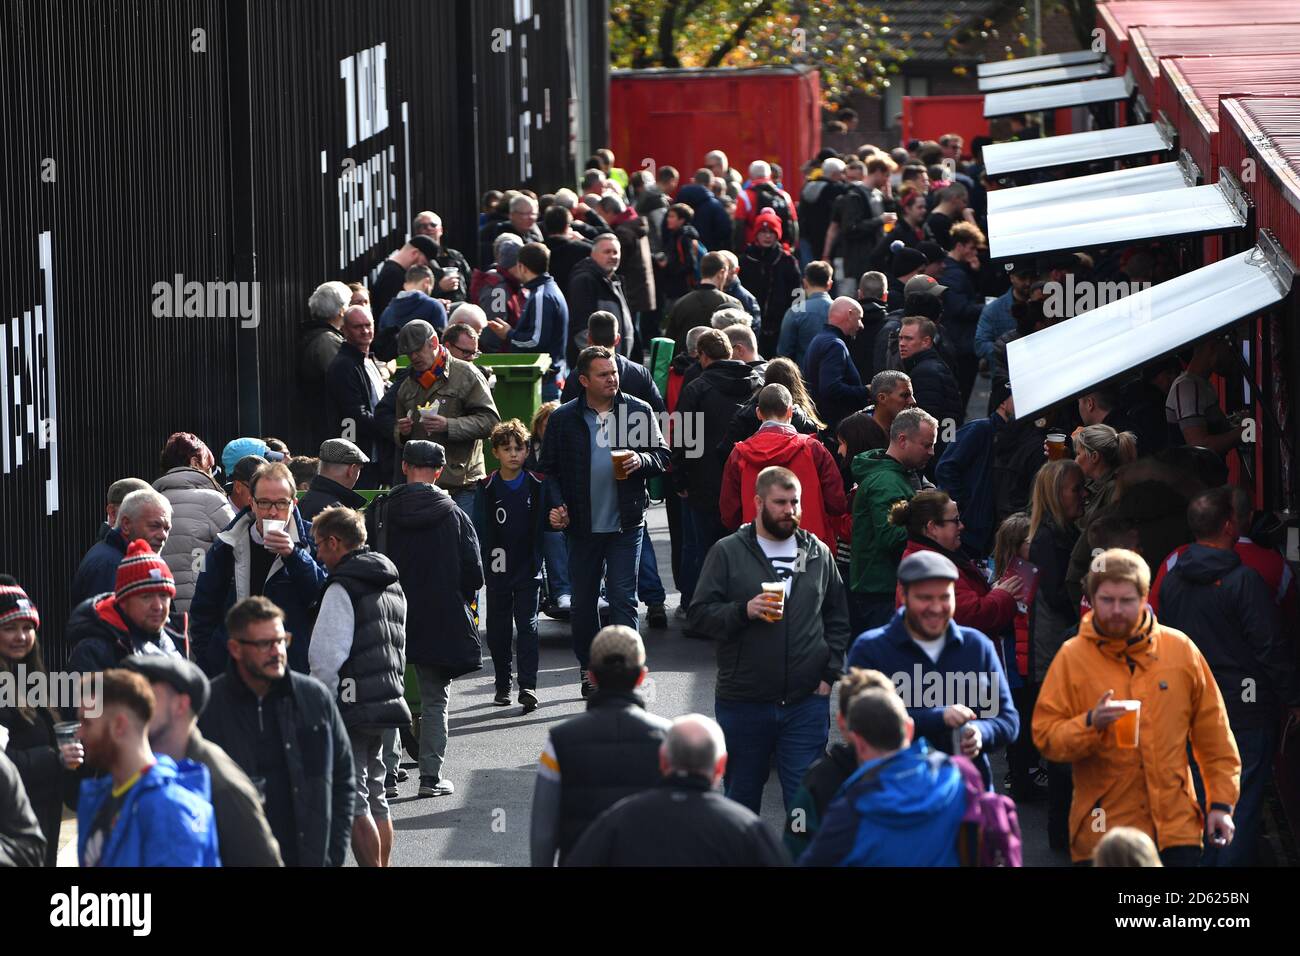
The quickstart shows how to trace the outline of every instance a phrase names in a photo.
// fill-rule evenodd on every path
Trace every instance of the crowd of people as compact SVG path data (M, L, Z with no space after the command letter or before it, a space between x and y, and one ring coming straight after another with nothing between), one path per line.
M419 798L446 796L451 685L491 662L497 706L539 707L539 614L568 621L587 713L552 727L538 765L529 841L533 865L1017 865L1022 857L1015 802L1045 801L1050 846L1097 865L1246 865L1254 861L1279 721L1295 703L1295 580L1271 539L1258 542L1249 497L1227 479L1243 425L1223 413L1210 375L1227 369L1224 343L1206 338L1181 358L1021 420L1007 373L1006 343L1061 320L1043 305L1063 277L1153 279L1160 269L1148 252L1097 260L1078 252L995 270L987 260L983 169L955 137L811 159L796 201L775 164L756 159L742 176L717 149L688 180L670 165L628 174L600 149L575 188L485 194L478 233L449 246L439 215L425 211L365 284L328 280L309 294L296 365L312 456L296 456L277 438L237 437L216 454L194 433L168 436L153 481L128 477L108 487L103 524L72 579L67 671L82 676L78 707L0 707L0 863L53 864L64 804L77 808L80 865L343 865L389 865L401 748L418 752ZM668 627L667 592L645 516L652 498L664 502L682 635L717 643L714 715L654 716L637 692L649 670L640 625ZM15 577L0 578L0 671L44 672L38 611ZM483 352L549 355L533 420L502 419ZM757 814L774 764L786 812L786 833L773 833ZM1009 774L995 780L990 753L1005 751ZM985 374L990 398L969 416Z

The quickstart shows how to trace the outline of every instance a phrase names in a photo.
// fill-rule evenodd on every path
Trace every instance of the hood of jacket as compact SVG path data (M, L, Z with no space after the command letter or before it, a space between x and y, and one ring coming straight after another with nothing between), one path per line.
M961 771L942 754L930 750L923 739L917 739L909 748L885 758L864 762L844 786L858 812L880 826L891 829L912 829L947 810L965 786Z
M399 581L399 574L397 568L387 556L371 550L368 546L363 546L343 557L331 573L331 580L346 579L354 580L375 588L381 589Z
M746 463L759 469L769 466L788 466L806 445L806 441L791 424L775 426L766 423L752 436L734 446L737 454Z
M635 208L627 207L623 212L615 216L610 224L612 226L629 226L636 236L644 236L648 234L648 227L644 219L639 216Z
M856 456L852 463L852 475L861 484L868 476L884 472L895 472L902 480L907 480L907 471L901 463L886 454L887 449L871 449Z
M1180 555L1172 573L1198 584L1212 584L1236 569L1241 565L1241 559L1235 550L1226 550L1193 543Z
M1156 617L1149 605L1144 605L1135 625L1128 634L1115 636L1100 634L1094 623L1094 611L1087 611L1079 624L1078 637L1095 646L1105 655L1119 661L1131 660L1144 667L1152 660L1152 642L1156 632Z
M192 490L213 490L224 497L224 491L210 475L197 469L187 466L182 466L171 469L153 483L154 490L165 495L168 491Z
M412 318L421 317L429 311L430 304L436 300L419 290L402 290L390 302L389 306L398 324L403 325Z
M429 529L439 524L452 515L457 506L451 496L440 488L422 483L401 484L390 493L387 500L388 520L404 528L416 528Z
M708 383L708 388L717 390L727 397L743 403L751 397L754 386L753 369L743 362L732 359L715 361L701 373L700 378Z

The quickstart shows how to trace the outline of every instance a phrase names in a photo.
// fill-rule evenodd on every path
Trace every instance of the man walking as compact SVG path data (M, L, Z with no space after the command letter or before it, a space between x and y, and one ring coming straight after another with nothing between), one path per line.
M723 539L708 554L688 616L691 630L718 636L718 663L715 712L727 738L730 755L726 777L726 794L757 813L774 754L787 809L810 765L824 753L829 735L829 694L840 674L849 637L846 597L831 550L813 535L799 528L801 483L793 471L772 466L759 474L754 490L756 521Z

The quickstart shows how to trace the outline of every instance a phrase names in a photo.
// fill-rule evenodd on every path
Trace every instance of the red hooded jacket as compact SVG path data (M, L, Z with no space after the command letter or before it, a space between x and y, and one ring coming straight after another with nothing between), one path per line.
M953 619L959 625L976 629L992 639L1000 652L1002 634L1013 624L1018 612L1017 601L1008 590L992 588L974 564L959 555L954 562L960 575L955 584L955 604ZM925 550L939 551L952 559L953 554L941 551L936 545L909 538L903 557ZM903 604L902 589L900 584L896 589L896 607ZM1016 652L1019 665L1019 645Z
M752 437L735 445L724 467L720 504L721 517L724 525L733 531L743 523L753 521L755 514L753 491L759 471L771 466L781 466L789 469L799 478L802 492L800 526L815 535L833 551L836 547L836 518L847 515L847 505L841 475L833 457L816 436L799 434L792 426L766 423Z

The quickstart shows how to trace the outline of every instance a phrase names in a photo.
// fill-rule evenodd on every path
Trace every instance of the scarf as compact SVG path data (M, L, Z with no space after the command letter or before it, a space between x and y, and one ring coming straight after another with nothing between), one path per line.
M435 353L433 363L430 368L419 376L417 380L422 388L430 388L436 381L446 380L450 367L450 354L446 346L440 344Z

